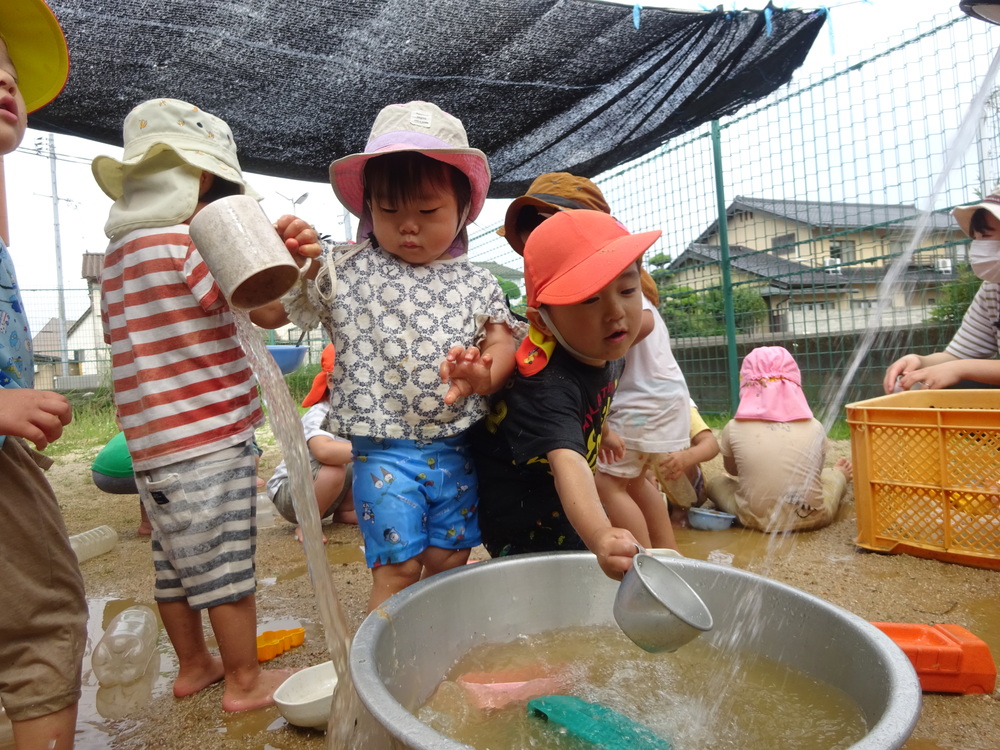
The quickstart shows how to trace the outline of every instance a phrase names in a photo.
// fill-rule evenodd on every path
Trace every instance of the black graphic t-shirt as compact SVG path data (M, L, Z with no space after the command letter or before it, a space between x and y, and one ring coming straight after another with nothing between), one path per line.
M550 362L542 371L529 377L516 372L510 382L491 398L488 416L469 431L479 479L479 519L484 544L492 556L543 551L586 549L563 512L547 458L549 451L563 448L578 451L595 469L604 421L624 366L624 358L600 367L584 365L557 346Z

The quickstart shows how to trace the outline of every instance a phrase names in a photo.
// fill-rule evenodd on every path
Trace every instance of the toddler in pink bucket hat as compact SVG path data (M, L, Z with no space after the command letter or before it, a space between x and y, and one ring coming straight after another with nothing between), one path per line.
M740 402L735 415L736 419L750 419L777 422L787 422L812 418L813 414L802 390L800 369L792 356L783 346L754 348L744 359L740 373Z
M361 219L358 234L359 242L368 237L372 229L369 199L370 187L366 178L366 168L372 159L402 152L417 153L455 168L468 179L470 190L467 206L459 206L461 215L456 239L448 253L454 257L469 249L464 227L476 219L484 206L491 178L487 157L481 150L469 147L467 134L461 121L431 103L420 101L385 106L377 116L364 151L336 159L329 167L330 178L335 194L346 208Z
M846 458L838 459L832 467L824 468L827 444L824 426L813 416L802 389L800 370L791 354L782 346L756 348L745 357L741 370L740 404L733 419L724 428L718 440L726 473L713 477L706 483L706 492L717 507L737 516L742 526L768 532L818 529L828 525L835 519L852 476L852 466Z
M331 432L348 438L366 471L354 474L352 490L372 579L369 612L395 593L424 577L463 565L480 539L478 524L478 484L465 433L487 415L487 396L503 387L514 368L515 330L521 327L508 308L494 275L468 261L466 225L480 213L491 179L485 153L469 147L463 123L431 103L390 104L379 112L364 151L334 161L329 168L333 190L346 207L360 218L357 243L328 248L282 302L286 318L305 328L321 323L338 352L329 380Z

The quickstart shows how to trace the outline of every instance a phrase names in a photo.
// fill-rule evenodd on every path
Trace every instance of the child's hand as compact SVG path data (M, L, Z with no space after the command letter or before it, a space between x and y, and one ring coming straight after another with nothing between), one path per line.
M322 248L319 242L319 235L313 227L302 219L292 215L282 215L274 224L276 230L281 237L289 251L294 255L298 255L307 258L314 258L320 255Z
M687 470L691 464L688 458L688 450L676 451L678 452L664 454L658 465L657 475L662 477L667 480L673 480L686 475Z
M620 435L609 428L605 426L600 446L599 455L601 461L607 464L614 463L624 458L626 449L623 439Z
M478 347L453 346L440 366L440 381L451 385L444 398L444 404L451 405L461 397L466 397L474 393L483 394L489 393L492 385L492 373L493 359L490 354L481 354Z
M596 555L600 566L605 575L615 580L621 580L625 573L632 567L632 559L639 550L638 544L632 533L625 529L610 527L606 527L596 532L590 542L590 549Z
M70 424L72 417L72 407L65 397L55 392L30 389L0 389L0 434L21 437L35 444L38 450L42 450L61 436L64 426Z

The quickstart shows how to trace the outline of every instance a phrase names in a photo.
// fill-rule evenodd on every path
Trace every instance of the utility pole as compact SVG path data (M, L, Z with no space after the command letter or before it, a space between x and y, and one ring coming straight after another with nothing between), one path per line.
M68 361L69 357L62 264L59 212L59 201L57 183L56 155L54 141L54 135L50 133L48 137L48 144L50 164L54 238L54 243L56 263L56 280L58 292L58 315L59 335L61 354L61 373L64 377L69 375Z

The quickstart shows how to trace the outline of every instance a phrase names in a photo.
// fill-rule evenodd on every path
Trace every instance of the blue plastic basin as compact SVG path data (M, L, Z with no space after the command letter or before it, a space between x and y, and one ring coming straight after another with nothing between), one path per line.
M693 507L689 507L687 511L688 521L693 528L701 530L720 530L729 528L735 520L737 516L722 511Z
M267 345L267 350L271 354L283 375L287 375L298 369L302 364L310 347L303 345Z

